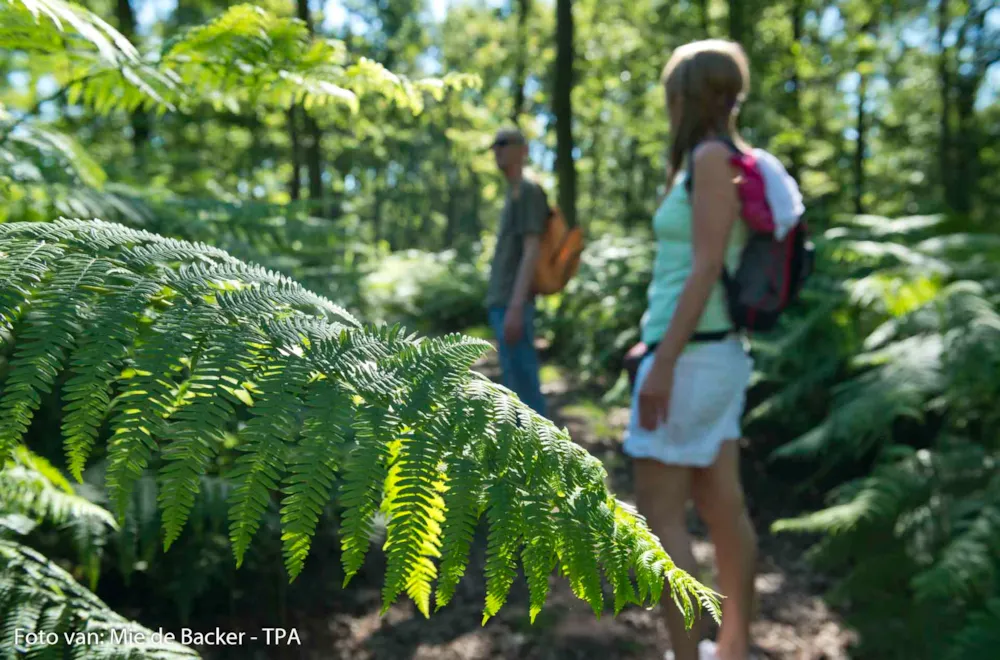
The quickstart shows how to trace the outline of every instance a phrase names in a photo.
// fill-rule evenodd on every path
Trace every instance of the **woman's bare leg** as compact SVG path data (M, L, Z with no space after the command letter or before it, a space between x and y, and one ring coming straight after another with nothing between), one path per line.
M709 532L714 546L718 571L719 590L725 598L722 604L722 621L718 641L718 653L721 660L746 660L749 652L750 630L753 608L754 581L757 556L757 539L747 511L739 473L739 445L737 441L726 441L723 445L715 462L710 467L693 470L691 488L696 507Z
M686 522L686 505L690 497L691 469L686 467L667 465L651 459L635 459L634 466L638 510L645 517L651 530L659 539L664 549L678 567L691 574L695 573L697 566L691 547L691 541ZM672 601L668 594L664 593L660 602L670 634L672 646L676 660L698 660L699 627L697 623L689 631L685 626L683 614Z

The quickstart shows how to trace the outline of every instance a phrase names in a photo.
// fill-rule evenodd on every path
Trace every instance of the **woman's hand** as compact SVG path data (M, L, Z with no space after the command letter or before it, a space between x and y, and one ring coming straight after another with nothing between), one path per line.
M649 431L653 431L667 421L674 377L674 363L657 356L654 360L638 394L639 421L642 429Z

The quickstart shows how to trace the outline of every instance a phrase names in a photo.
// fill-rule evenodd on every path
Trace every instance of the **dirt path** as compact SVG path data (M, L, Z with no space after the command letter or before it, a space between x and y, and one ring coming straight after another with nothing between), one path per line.
M355 660L457 660L516 659L524 660L613 659L660 660L669 638L658 612L631 606L614 618L609 610L597 620L587 604L575 598L564 579L551 578L551 591L548 603L533 625L529 625L527 589L522 576L516 582L506 606L485 626L480 625L485 592L482 572L485 545L481 533L474 547L472 561L453 603L425 620L407 600L394 605L384 617L378 616L379 596L383 567L381 554L374 550L356 586L344 592L345 602L335 604L336 615L324 619L321 628L310 626L310 658L341 658ZM797 660L846 659L850 635L821 599L822 581L805 565L798 539L778 538L766 533L771 520L788 513L775 510L772 502L781 502L780 493L770 493L752 461L748 461L747 489L752 514L762 539L757 581L759 612L752 632L759 658ZM627 409L605 409L588 401L586 395L550 371L544 387L556 424L568 426L574 439L605 463L615 494L624 501L633 501L629 464L621 452L620 440L627 417ZM712 548L696 518L690 523L697 538L695 553L702 567L699 579L712 582ZM497 365L489 361L476 367L494 377Z

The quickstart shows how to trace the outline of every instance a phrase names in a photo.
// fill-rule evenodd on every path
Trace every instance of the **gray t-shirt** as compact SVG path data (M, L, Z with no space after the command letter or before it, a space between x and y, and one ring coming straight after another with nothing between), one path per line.
M518 198L514 199L512 187L508 187L505 203L501 216L495 251L492 263L486 302L487 307L508 305L513 291L523 251L523 240L526 235L541 234L544 230L549 213L549 209L544 191L539 185L526 179L522 179Z

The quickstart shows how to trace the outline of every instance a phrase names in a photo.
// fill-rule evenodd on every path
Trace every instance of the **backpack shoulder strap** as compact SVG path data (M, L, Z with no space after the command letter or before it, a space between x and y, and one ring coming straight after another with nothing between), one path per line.
M692 147L688 155L687 174L685 186L689 196L693 191L694 167L693 168L694 151L703 142L699 142ZM717 141L721 142L725 145L735 154L740 154L742 153L733 140L728 136L724 136L709 139L704 141Z

